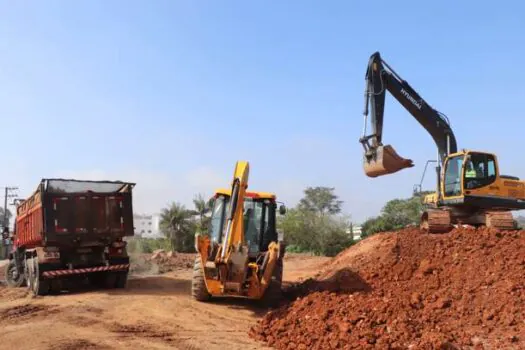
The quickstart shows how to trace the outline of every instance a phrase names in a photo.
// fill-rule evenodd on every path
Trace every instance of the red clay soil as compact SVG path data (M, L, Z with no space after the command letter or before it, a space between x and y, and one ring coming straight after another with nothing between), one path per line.
M144 254L132 255L130 260L131 262L130 272L134 275L149 274L160 274L176 270L192 268L195 260L195 253L188 253L166 252L162 251L152 254Z
M268 313L250 332L250 336L278 349L525 349L525 231L500 233L486 229L458 229L443 235L422 234L416 229L407 229L399 232L379 234L364 240L346 250L325 265L315 278L290 288L287 293L294 301Z

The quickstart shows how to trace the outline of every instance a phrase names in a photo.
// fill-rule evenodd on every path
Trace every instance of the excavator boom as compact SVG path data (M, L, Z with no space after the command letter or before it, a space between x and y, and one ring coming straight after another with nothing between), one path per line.
M386 90L390 92L411 115L427 130L434 140L438 148L440 158L439 163L443 163L447 155L457 151L456 139L446 116L432 108L428 103L381 58L380 53L376 52L370 57L365 77L366 83L364 116L365 122L363 137L359 139L365 149L364 164L365 173L370 177L375 177L390 174L413 166L413 162L398 155L392 146L383 144L383 121ZM370 104L371 116L370 121L372 129L372 133L367 135L366 129L368 121L369 106Z

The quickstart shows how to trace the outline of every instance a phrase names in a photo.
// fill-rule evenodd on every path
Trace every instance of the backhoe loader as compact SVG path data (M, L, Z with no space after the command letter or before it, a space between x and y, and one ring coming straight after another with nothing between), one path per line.
M281 296L281 288L285 248L283 242L278 237L276 226L277 201L275 195L270 193L247 191L249 171L249 163L245 161L237 161L230 189L220 189L215 192L210 225L207 235L196 234L195 247L198 253L194 265L194 272L192 282L192 297L199 301L208 301L211 297L230 296L259 300L270 306L278 303ZM280 205L279 214L284 215L286 211L285 205Z
M441 233L448 232L456 225L484 226L507 230L515 229L516 225L511 211L525 209L525 182L514 176L501 175L496 155L485 152L465 149L458 151L455 137L447 117L433 108L381 58L378 51L370 57L365 77L366 82L363 136L359 140L364 149L363 165L365 174L373 178L395 173L401 170L414 166L413 161L399 156L391 145L382 145L385 96L386 90L415 118L432 137L438 149L437 171L437 189L435 193L425 196L423 200L425 208L420 221L421 230L431 233ZM370 123L373 131L367 135L369 104L371 111Z

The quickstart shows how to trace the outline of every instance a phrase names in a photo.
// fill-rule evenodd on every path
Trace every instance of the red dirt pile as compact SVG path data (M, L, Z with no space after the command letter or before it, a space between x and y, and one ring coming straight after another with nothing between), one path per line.
M429 235L412 228L396 232L376 235L362 241L343 252L326 264L315 278L293 287L287 292L295 301L269 313L250 331L250 336L278 349L520 349L525 348L525 231L500 233L487 229L457 229L445 235Z

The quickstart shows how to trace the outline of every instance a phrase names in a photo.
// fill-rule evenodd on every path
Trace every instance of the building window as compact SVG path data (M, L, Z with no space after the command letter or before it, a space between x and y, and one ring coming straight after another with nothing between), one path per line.
M151 233L153 231L149 230L148 229L148 233Z
M152 225L152 222L148 222L148 225Z

